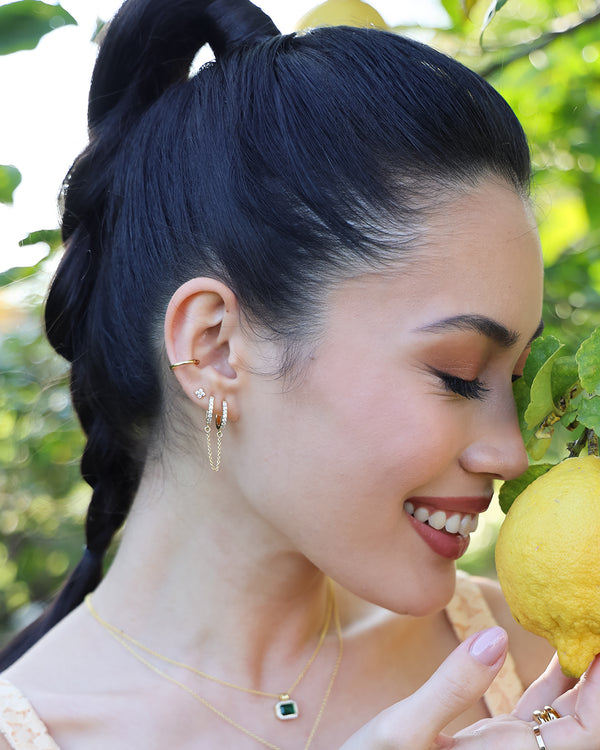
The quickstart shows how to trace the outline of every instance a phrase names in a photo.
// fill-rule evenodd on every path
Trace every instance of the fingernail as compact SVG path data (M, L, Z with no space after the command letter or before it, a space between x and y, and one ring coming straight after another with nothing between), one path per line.
M480 633L471 644L469 648L470 653L477 661L488 666L493 666L505 654L507 643L507 634L501 627L492 627Z

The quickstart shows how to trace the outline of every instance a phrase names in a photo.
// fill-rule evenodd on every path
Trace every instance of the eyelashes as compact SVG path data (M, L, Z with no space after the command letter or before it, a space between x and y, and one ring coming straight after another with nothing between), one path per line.
M482 399L488 391L488 390L479 379L470 380L466 380L432 368L432 372L441 380L446 390L465 398L470 399Z

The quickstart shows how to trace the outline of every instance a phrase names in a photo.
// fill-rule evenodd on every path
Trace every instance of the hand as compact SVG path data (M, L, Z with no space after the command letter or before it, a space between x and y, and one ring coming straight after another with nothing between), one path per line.
M484 720L442 741L440 747L456 750L500 750L511 748L522 750L538 750L539 746L533 734L532 712L551 704L562 717L540 726L542 741L548 750L600 750L600 656L596 659L579 682L567 678L562 674L556 656L546 671L525 693L510 716Z
M504 662L507 651L507 635L500 627L493 627L471 637L458 646L424 685L412 695L382 712L349 739L339 750L429 750L434 747L440 747L436 741L439 734L447 724L479 700L488 688ZM488 747L483 744L468 746L470 750L483 750ZM501 750L518 746L504 743ZM530 750L536 750L534 737L529 728L533 743Z

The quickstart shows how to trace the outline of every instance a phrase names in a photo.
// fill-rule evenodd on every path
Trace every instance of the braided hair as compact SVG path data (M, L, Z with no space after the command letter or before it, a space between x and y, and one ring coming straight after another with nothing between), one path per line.
M51 286L45 309L46 332L53 348L70 362L72 400L87 439L81 463L82 474L93 490L85 523L86 551L53 604L0 655L0 669L9 665L83 600L101 581L105 552L128 515L165 410L164 353L160 333L168 300L181 283L200 275L220 279L234 291L246 316L282 344L291 368L298 343L314 332L324 290L340 278L397 265L417 250L428 212L485 176L499 176L521 194L527 193L530 171L529 151L522 128L503 98L477 74L428 46L385 31L344 27L323 28L301 35L281 35L270 19L248 0L127 0L109 25L94 70L88 106L89 144L73 165L64 182L62 228L65 253ZM190 77L190 65L203 44L210 44L216 58Z

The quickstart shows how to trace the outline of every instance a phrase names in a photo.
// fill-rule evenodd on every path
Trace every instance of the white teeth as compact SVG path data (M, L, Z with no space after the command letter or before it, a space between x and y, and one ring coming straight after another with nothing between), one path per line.
M435 512L428 518L428 524L432 527L438 530L444 528L447 518L445 512L440 510Z
M454 534L458 533L460 525L461 519L460 514L456 513L446 520L445 524L445 528L447 532Z
M408 500L404 505L404 509L418 521L422 523L426 523L433 528L437 530L445 529L450 534L459 534L462 536L467 536L478 528L478 514L466 514L454 513L449 516L443 510L437 510L431 513L423 506L416 507Z
M429 513L426 508L422 507L418 507L414 512L414 517L419 521L423 523L427 522L429 518Z
M462 518L460 523L459 532L461 536L468 536L470 532L473 521L473 517L468 515L467 515Z

